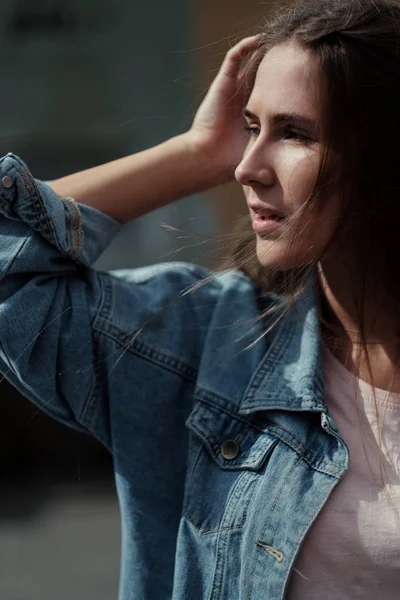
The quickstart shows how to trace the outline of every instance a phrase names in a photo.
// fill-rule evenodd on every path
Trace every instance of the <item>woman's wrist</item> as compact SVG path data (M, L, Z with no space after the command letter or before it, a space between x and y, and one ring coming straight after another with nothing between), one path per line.
M199 179L199 185L203 184L203 189L208 189L227 182L233 180L234 169L233 165L229 165L222 145L216 140L211 139L194 130L190 130L182 136L185 140L189 152L194 156L199 167L197 176Z

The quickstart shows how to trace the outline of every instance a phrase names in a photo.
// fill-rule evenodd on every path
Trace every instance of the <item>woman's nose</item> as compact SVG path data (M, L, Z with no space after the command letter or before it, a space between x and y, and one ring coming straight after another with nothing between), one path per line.
M257 186L270 187L275 182L275 173L265 152L262 152L260 146L259 148L256 143L251 147L246 150L241 161L235 171L235 178L242 186Z

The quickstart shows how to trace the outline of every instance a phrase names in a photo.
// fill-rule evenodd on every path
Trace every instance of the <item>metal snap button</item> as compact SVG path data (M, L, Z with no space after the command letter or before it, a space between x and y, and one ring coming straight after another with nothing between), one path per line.
M329 432L329 421L328 416L324 413L322 413L321 416L321 425L324 430L328 430Z
M238 456L240 451L240 447L238 443L234 440L228 440L224 441L221 447L221 452L223 457L227 460L234 460Z
M13 183L14 183L12 178L8 176L6 176L2 178L2 183L4 188L8 189L12 187Z

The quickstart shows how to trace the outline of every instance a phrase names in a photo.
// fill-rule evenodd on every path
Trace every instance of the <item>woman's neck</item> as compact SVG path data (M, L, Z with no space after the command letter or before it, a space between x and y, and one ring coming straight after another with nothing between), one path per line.
M350 371L365 381L378 388L389 390L395 393L400 393L400 376L397 372L400 365L400 345L399 324L394 305L378 295L378 286L371 290L364 290L364 300L360 291L361 284L357 287L357 276L347 271L342 263L336 260L333 264L319 264L319 278L321 294L322 331L323 339L334 356ZM367 355L362 344L359 324L363 321Z

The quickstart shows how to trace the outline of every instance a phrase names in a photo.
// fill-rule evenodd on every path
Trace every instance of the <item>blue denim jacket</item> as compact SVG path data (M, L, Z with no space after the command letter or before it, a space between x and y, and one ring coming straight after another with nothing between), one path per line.
M271 332L257 341L268 325L256 317L277 300L272 296L260 297L252 280L238 272L224 272L199 285L209 273L199 266L177 263L106 273L90 268L122 226L101 211L58 197L46 183L34 179L25 164L12 153L0 160L0 256L1 266L0 309L0 371L21 392L56 420L94 435L113 455L122 522L121 600L278 600L284 598L290 574L304 537L348 467L348 450L325 404L316 303L311 288Z

